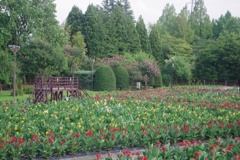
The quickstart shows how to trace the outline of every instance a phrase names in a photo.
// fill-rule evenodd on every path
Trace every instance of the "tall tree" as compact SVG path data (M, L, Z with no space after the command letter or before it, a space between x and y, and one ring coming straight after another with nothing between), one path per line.
M161 46L161 42L160 33L159 33L156 25L155 25L151 27L151 29L149 37L151 47L152 51L152 55L154 56L156 60L160 65L160 66L164 66L164 59Z
M180 39L170 35L171 34L165 34L161 36L162 50L164 58L164 59L168 59L174 56L180 56L190 60L194 60L193 54L192 53L192 49L191 45L182 39Z
M69 26L70 26L71 33L70 34L71 36L78 32L82 32L82 28L83 14L81 10L76 6L74 5L69 13L67 18L66 21L66 25Z
M163 28L168 32L173 35L174 29L174 23L177 15L176 12L174 5L167 4L163 10L162 14L158 21L158 24L162 25Z
M73 78L74 78L74 73L76 70L80 65L84 55L85 55L86 51L86 43L85 45L83 34L82 36L81 32L77 32L72 36L73 38L71 40L70 45L65 46L64 51L65 54L69 61L69 65L71 69L71 73Z
M20 61L21 75L24 76L32 78L35 76L45 76L60 75L66 65L65 64L65 58L63 54L59 49L52 47L52 44L49 43L42 40L36 39L32 40L30 40L27 44L23 46L18 55L18 60Z
M103 0L102 4L103 8L103 10L109 17L110 15L114 10L117 2L117 0Z
M151 48L149 40L149 38L145 24L143 19L142 16L140 16L136 24L136 28L139 35L140 42L141 44L141 48L143 52L148 53L150 54L151 52Z
M131 6L129 0L118 0L117 4L122 8L125 14L133 19L134 19L133 12L131 8Z
M213 35L214 39L217 39L220 35L222 33L234 33L239 34L240 32L240 18L236 17L233 17L229 11L228 10L224 16L222 14L221 17L217 20L213 20Z
M214 47L215 43L216 42L208 40L210 41L205 41L203 45L205 46L197 49L200 50L196 56L196 58L193 73L196 80L207 81L214 81L218 79L217 64L217 58L216 54L212 54L213 50L213 45Z
M109 19L107 23L106 22L107 34L108 53L110 55L122 54L127 51L128 46L127 45L126 41L127 37L126 22L127 24L126 17L126 16L123 11L119 6L116 6L116 7L112 14L111 14Z
M100 16L98 13L100 12L97 8L92 5L89 5L86 12L85 11L83 26L83 32L85 39L86 44L88 49L87 54L88 56L95 57L104 57L106 53L105 54L106 39L106 35L105 28L103 24Z
M7 84L11 85L9 84L12 84L12 60L10 54L7 52L0 50L0 60L1 58L0 63L1 68L0 71L0 90L2 89L1 87L1 83Z
M219 38L217 39L216 44L213 49L212 54L216 55L217 59L217 64L218 76L219 80L240 80L240 34L231 33L227 33L225 34L221 34Z
M127 51L131 53L136 53L140 51L141 50L141 46L139 38L139 35L137 31L132 18L127 16L126 18L125 16L126 20L126 32L127 34L125 43L127 44Z
M191 14L190 20L192 29L193 29L196 36L202 39L212 38L212 26L209 15L207 14L207 10L204 3L204 0L196 0L193 12Z
M189 20L189 12L187 8L187 6L185 6L181 11L176 18L174 25L175 23L175 28L172 32L173 34L176 38L180 38L190 43L190 41L191 43L194 37L194 33L192 29L191 28L190 24L188 20Z

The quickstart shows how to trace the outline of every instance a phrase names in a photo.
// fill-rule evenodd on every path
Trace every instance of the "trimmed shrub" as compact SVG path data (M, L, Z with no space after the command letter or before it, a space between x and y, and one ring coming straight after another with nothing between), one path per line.
M161 73L160 71L160 74L154 78L155 82L154 88L162 87L163 85Z
M22 87L23 89L24 94L32 94L34 90L34 86L32 85L25 85Z
M20 96L24 95L24 93L22 89L17 89L16 92L16 96ZM13 96L13 90L11 93L11 96Z
M126 68L120 66L120 67L117 68L114 73L115 73L116 79L116 88L122 90L120 89L125 89L129 88L129 75L126 69Z
M92 79L95 73L95 71L77 71L79 72L75 72L74 74L77 78L78 77L79 82L82 86L85 90L86 89L91 90L93 86L92 85Z
M113 71L109 66L103 65L99 67L98 67L95 73L94 80L94 90L97 91L111 91L116 89L116 79L115 75Z
M154 87L155 85L155 77L151 77L149 81L149 86L150 86Z

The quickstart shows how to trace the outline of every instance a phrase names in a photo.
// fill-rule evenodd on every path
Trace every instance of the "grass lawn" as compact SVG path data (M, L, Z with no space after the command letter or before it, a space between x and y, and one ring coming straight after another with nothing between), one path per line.
M5 102L10 102L14 101L13 95L12 97L11 94L12 90L8 90L6 91L0 91L0 101ZM17 101L19 99L21 101L26 101L29 96L29 94L25 94L21 96L16 96Z
M5 91L0 91L0 102L13 102L14 100L13 96L11 96L11 94L12 90L6 90L8 91L3 90ZM96 94L100 95L107 94L112 94L120 91L110 91L112 92L106 91L94 91L86 90L86 91L90 97L92 97L96 95ZM31 95L27 94L23 94L25 95L15 97L22 102L27 100L27 98Z

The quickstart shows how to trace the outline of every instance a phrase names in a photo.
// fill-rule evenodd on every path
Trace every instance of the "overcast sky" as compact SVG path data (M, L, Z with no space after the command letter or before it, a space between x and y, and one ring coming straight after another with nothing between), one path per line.
M183 8L187 3L189 7L191 7L191 3L190 5L191 0L129 0L132 9L134 13L135 19L137 20L140 15L142 15L146 24L152 23L156 23L156 22L161 15L163 9L167 3L172 4L173 4L178 14L182 8ZM232 16L240 17L240 0L205 0L205 5L207 8L207 13L209 14L211 19L217 19L222 15L220 14L224 14L229 10L232 14ZM74 5L78 6L81 10L82 10L84 14L89 4L100 5L102 5L101 4L103 0L55 0L57 12L57 14L56 12L57 20L61 23L67 18L68 14L71 10Z

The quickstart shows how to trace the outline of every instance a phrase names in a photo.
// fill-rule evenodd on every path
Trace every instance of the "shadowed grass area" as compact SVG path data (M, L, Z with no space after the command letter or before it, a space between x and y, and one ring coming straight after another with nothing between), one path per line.
M13 96L11 95L12 91L13 90L8 90L6 91L0 91L0 102L13 102L14 100ZM21 101L26 101L29 96L29 94L25 94L21 96L16 96L16 98L17 100L23 102Z
M13 90L8 90L6 91L0 91L0 102L4 103L7 102L13 102L14 100L13 96L11 95L12 91ZM91 91L87 90L86 92L88 93L90 97L92 97L96 95L96 94L100 95L107 94L112 94L120 91L111 91L113 92L105 91ZM29 94L25 94L21 96L16 96L17 101L24 102L27 100L30 95ZM66 96L65 93L64 96Z

